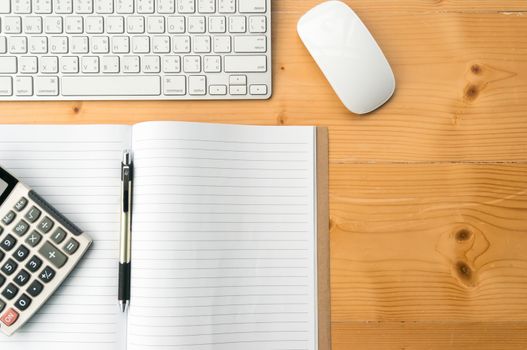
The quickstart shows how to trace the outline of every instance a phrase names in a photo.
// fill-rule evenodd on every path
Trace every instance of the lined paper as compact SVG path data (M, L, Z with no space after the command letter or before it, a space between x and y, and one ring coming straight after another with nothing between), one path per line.
M316 349L315 230L314 127L260 127L178 123L145 123L134 126L132 142L135 161L133 236L132 300L128 321L128 350L170 349L213 350L262 349Z
M123 344L124 335L120 333L120 316L116 307L120 194L120 165L122 150L130 146L131 128L127 126L0 126L0 163L21 180L35 190L94 239L93 245L78 266L66 281L30 321L12 337L0 337L0 348L7 347L11 350L25 350L29 349L50 350L70 349L81 350L116 350Z

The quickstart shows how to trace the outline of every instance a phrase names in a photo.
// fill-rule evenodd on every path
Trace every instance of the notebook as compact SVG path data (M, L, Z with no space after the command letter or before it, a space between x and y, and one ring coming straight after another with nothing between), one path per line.
M57 292L28 324L12 337L0 337L0 349L9 344L9 350L70 350L73 346L77 350L148 350L189 349L193 350L282 349L330 350L327 172L327 130L313 127L272 127L166 122L149 122L132 125L32 126L0 125L0 163L36 191L94 238L92 247L77 268ZM120 192L120 163L123 149L133 150L135 170L133 220L131 302L128 314L121 314L117 306L117 288Z

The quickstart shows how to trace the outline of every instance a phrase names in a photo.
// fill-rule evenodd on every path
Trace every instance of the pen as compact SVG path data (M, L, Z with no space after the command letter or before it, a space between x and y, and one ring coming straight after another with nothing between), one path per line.
M122 312L126 311L130 301L131 258L131 227L132 205L133 160L131 152L126 149L123 153L123 159L121 165L121 195L120 244L119 272L118 291L118 299L120 308Z

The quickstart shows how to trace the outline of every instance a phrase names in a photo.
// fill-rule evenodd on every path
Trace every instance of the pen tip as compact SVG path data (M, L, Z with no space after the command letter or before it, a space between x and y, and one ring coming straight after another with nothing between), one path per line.
M119 306L122 313L126 312L128 308L128 302L124 301L119 301Z

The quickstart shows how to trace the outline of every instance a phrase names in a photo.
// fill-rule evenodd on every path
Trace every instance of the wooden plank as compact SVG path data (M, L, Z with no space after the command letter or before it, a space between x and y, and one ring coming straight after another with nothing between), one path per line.
M274 22L275 82L275 93L272 101L166 102L41 102L0 104L0 123L15 123L51 122L58 123L133 123L146 120L181 120L238 123L275 124L313 124L330 126L331 160L339 162L377 162L464 161L527 161L527 125L524 120L527 102L527 23L525 16L494 14L430 13L405 13L391 14L381 11L364 11L361 15L379 41L393 65L398 84L396 95L384 108L368 117L356 117L346 111L332 91L296 35L295 25L302 12L309 7L298 1L276 1Z
M527 172L527 165L503 165L477 164L360 165L338 164L330 167L331 254L332 321L508 321L527 321Z
M527 323L523 322L485 323L451 323L437 322L423 323L401 322L396 323L382 322L372 322L368 323L356 322L348 323L334 323L333 328L333 350L416 350L420 349L433 350L465 350L469 349L488 350L525 350L527 342Z

